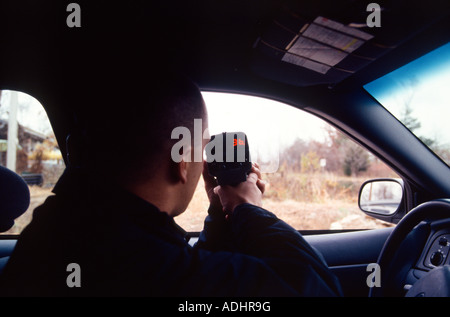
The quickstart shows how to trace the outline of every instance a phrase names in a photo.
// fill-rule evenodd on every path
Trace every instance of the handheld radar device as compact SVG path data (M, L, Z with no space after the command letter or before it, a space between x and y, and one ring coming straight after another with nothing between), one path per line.
M247 136L242 132L224 132L224 133L213 135L210 141L205 147L208 170L209 174L216 178L218 185L229 185L233 186L245 181L252 167Z

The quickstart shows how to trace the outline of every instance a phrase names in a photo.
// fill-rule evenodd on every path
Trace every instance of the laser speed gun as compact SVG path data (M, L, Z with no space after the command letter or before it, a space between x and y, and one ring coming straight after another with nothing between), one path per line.
M251 169L252 165L250 157L249 148L247 137L244 132L224 132L224 133L213 135L210 141L205 147L208 170L209 174L215 177L219 185L229 185L233 186L245 181Z

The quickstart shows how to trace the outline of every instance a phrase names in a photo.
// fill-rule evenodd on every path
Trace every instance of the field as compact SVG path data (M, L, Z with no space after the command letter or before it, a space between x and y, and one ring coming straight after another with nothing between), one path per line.
M339 229L371 229L388 227L390 224L365 215L359 208L357 202L359 187L366 178L339 177L331 174L315 174L293 175L287 178L277 174L267 174L263 178L269 181L263 201L263 207L298 230ZM201 231L208 206L208 200L201 179L189 207L186 211L174 220L187 231Z
M386 227L391 225L369 217L359 210L357 200L359 187L366 178L360 178L339 176L329 173L293 174L285 175L277 173L274 174L266 174L262 177L268 181L263 201L263 207L272 212L298 230L339 229L369 229ZM187 231L194 232L202 230L204 218L206 217L209 203L204 188L203 180L201 179L192 200L186 211L181 215L175 218L176 222ZM27 212L16 220L15 225L5 234L19 234L32 218L32 213L35 208L44 202L47 197L52 194L51 189L31 186L30 190L31 196L31 203Z

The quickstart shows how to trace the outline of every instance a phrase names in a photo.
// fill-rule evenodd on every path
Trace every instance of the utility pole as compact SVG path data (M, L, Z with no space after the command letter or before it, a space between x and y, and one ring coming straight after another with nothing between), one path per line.
M16 153L18 134L17 112L18 106L18 93L15 91L10 91L10 100L9 115L8 130L7 153L7 165L6 167L16 173Z

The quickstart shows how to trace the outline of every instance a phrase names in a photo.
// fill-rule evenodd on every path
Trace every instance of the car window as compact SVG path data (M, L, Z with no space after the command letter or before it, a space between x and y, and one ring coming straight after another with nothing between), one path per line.
M0 165L7 167L23 177L30 189L30 205L27 211L15 221L15 225L8 231L2 234L19 234L31 220L33 210L42 203L51 193L53 187L65 168L64 162L47 115L43 107L35 98L22 92L3 90L0 94Z
M227 131L241 131L247 134L252 160L260 164L264 179L268 182L262 205L298 230L357 229L368 229L390 226L390 224L371 218L359 210L357 200L360 187L365 180L377 177L398 177L390 168L363 148L322 120L308 113L287 105L263 98L221 93L203 92L209 116L209 131L211 135ZM30 206L26 213L16 220L15 225L3 234L19 234L31 220L33 210L46 200L65 167L58 145L45 110L37 100L25 93L3 90L0 96L0 164L12 169L11 161L8 165L8 129L12 114L16 113L17 128L15 166L15 172L22 176L29 185L31 196ZM202 230L208 203L201 178L187 211L175 219L186 231L194 232Z
M399 178L394 171L372 154L324 121L311 114L288 105L263 98L223 93L203 92L208 113L210 134L241 131L247 134L252 161L258 162L261 166L263 177L268 182L262 206L272 212L298 230L359 229L369 229L386 227L392 225L365 215L358 207L358 198L359 190L364 181L374 178ZM208 204L208 202L201 179L193 198L185 213L176 218L176 222L187 231L201 231Z
M425 144L450 167L450 131L448 127L448 120L450 113L448 90L448 84L450 80L450 42L439 48L392 72L364 86L365 89Z

